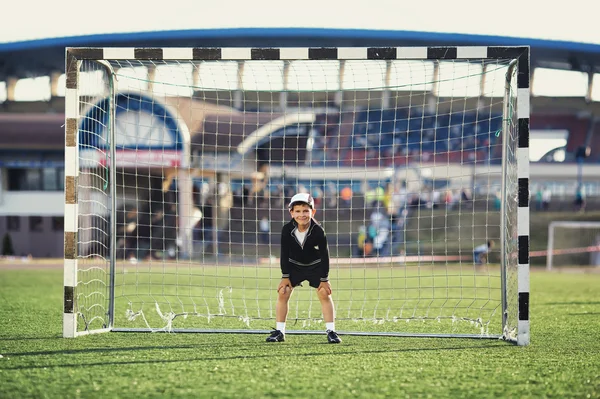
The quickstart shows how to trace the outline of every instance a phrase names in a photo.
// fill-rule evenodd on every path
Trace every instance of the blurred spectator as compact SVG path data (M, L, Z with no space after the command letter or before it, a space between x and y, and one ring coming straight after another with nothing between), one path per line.
M537 211L541 211L543 207L543 191L541 187L539 187L536 191L535 201L536 205L536 209Z
M270 204L271 194L269 189L267 186L263 186L258 193L258 197L260 200L260 206L264 208L269 208Z
M207 182L201 182L200 193L200 204L204 204L209 196L211 195L212 187L211 189L211 184Z
M285 193L283 184L277 184L276 187L274 194L273 192L273 196L275 199L275 205L273 205L277 208L282 208L284 207Z
M491 250L495 244L493 240L488 240L486 244L480 245L474 248L473 255L474 263L478 265L482 264L487 263L488 259L488 255Z
M383 213L384 208L382 202L377 202L374 211L371 213L370 218L371 223L368 232L373 244L373 248L374 254L381 256L385 256L389 255L389 244L390 226L389 215Z
M352 189L348 186L346 186L341 190L340 195L340 197L342 201L342 205L346 207L350 207L353 195Z
M425 208L427 209L431 209L432 207L432 192L427 189L425 189L421 192L419 202L420 206Z
M446 189L444 200L446 207L447 210L452 210L452 209L454 205L454 196L451 189L450 191L449 188L447 191Z
M405 230L406 222L408 215L408 207L402 207L396 219L392 222L391 227L390 246L390 255L394 255L401 252L394 250L398 248L398 244L401 244L405 242Z
M327 205L326 203L327 208L332 209L336 208L337 206L338 195L337 194L337 188L334 182L330 181L329 180L326 184L325 192L325 196L327 200Z
M455 205L460 203L462 198L462 191L460 190L455 190L453 193L453 204Z
M585 190L583 186L584 185L578 185L576 190L574 203L576 211L583 212L585 211L586 201L586 197Z
M204 205L201 212L202 216L198 223L196 225L193 231L193 238L194 242L198 242L200 246L199 251L204 253L204 249L207 244L209 245L212 241L213 231L213 202L211 198L209 198Z
M315 207L319 208L322 202L323 194L323 190L318 186L314 186L311 191L312 191L312 195L315 203Z
M390 196L387 208L388 213L390 216L392 225L395 224L400 215L401 210L406 206L406 194L405 183L401 184L397 183L393 185L393 190L390 194Z
M263 216L259 222L260 242L265 245L269 244L270 228L270 221L268 217L267 216Z
M298 185L298 193L309 193L309 191L305 185L301 183L299 184Z
M547 186L543 189L542 196L542 208L545 212L549 210L552 194L551 189Z
M433 189L431 198L432 202L432 207L435 209L437 209L440 204L441 200L441 192L438 190L434 190Z
M494 195L494 208L496 211L500 211L501 209L501 193L498 191L496 191Z
M243 184L242 191L242 203L244 206L248 206L249 204L249 197L250 191L247 185L245 184Z
M373 207L374 205L375 207L378 202L384 203L385 201L385 192L384 188L378 185L378 186L372 189L366 189L365 192L365 201L368 205L369 206Z
M466 205L472 205L472 195L470 191L470 190L463 188L461 191L461 202L465 204Z
M393 189L393 184L390 182L388 182L385 189L383 201L382 201L388 215L391 215L391 204Z
M135 256L135 254L131 254L132 250L136 244L136 238L133 234L137 225L137 221L138 211L136 207L134 207L128 210L124 206L122 221L118 220L117 234L119 238L117 240L117 247L119 248L118 257L128 259Z
M197 205L200 205L202 202L202 197L201 190L198 184L193 184L192 188L193 196L193 203ZM174 202L176 201L172 201L170 202Z
M371 255L372 251L372 243L367 234L366 226L362 225L359 229L356 246L356 255L360 257L366 257Z

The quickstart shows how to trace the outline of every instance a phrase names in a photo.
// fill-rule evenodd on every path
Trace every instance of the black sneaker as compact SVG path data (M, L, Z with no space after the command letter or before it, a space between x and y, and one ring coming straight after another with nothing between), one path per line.
M279 330L273 330L270 336L268 338L267 336L266 342L284 342L285 340L285 335Z
M342 341L341 339L336 332L331 330L327 330L327 338L329 343L341 343Z

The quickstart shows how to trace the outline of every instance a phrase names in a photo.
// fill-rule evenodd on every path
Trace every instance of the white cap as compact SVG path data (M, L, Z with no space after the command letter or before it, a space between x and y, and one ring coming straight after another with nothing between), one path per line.
M314 200L312 196L310 194L306 193L298 193L292 197L288 206L289 209L291 209L295 203L304 203L308 204L311 209L315 209Z

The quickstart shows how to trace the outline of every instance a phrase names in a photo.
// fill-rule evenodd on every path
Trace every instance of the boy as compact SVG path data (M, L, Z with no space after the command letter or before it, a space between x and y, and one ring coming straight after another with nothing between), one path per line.
M494 246L494 241L490 240L488 240L486 244L483 244L474 248L473 256L474 258L474 263L478 265L480 265L484 263L487 263L488 254Z
M335 331L334 318L334 306L331 296L331 287L328 276L329 270L329 257L327 240L323 228L313 218L316 212L313 197L306 193L301 193L293 196L288 206L292 220L282 227L280 264L282 272L282 278L277 290L278 294L276 306L276 328L266 340L268 342L285 342L285 326L288 310L288 303L294 288L308 279L310 286L317 289L317 294L321 304L326 327L327 338L329 343L340 343L341 339Z

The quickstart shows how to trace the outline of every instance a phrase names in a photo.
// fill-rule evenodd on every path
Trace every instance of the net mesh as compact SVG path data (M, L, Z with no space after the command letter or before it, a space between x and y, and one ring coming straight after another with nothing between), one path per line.
M110 228L111 212L109 182L109 145L106 136L99 136L100 132L109 128L108 107L105 100L110 93L110 78L98 63L87 61L82 63L82 72L79 76L79 98L80 110L86 112L86 116L81 121L79 132L78 187L78 229L77 233L78 249L77 287L75 294L76 311L79 319L78 324L80 330L92 330L109 327L108 314L110 310ZM92 125L98 125L96 129L92 129Z
M518 120L516 115L517 99L514 95L516 91L516 70L509 81L507 96L507 102L505 106L505 124L504 165L506 171L503 173L505 181L503 194L504 212L504 223L502 228L503 240L503 259L506 285L504 289L506 305L504 313L504 334L512 339L516 338L518 323L518 312L519 308L518 299L518 232L517 228L518 188L517 158L518 140Z
M227 61L179 62L126 60L110 62L114 75L105 72L96 62L83 62L79 80L80 121L79 148L79 252L77 311L83 321L78 329L99 328L108 324L111 258L114 263L114 327L157 330L186 329L268 329L274 325L276 288L281 276L278 257L281 227L291 219L285 205L295 192L310 192L316 200L317 218L327 233L331 258L331 279L339 331L445 334L502 334L502 278L499 245L482 257L474 250L490 241L505 241L504 253L516 254L516 126L513 114L503 116L504 85L508 62L495 60L463 61ZM288 320L291 329L322 330L321 309L316 293L305 284L292 295ZM516 257L507 256L508 319L516 317ZM502 194L502 120L508 119L506 146L506 192ZM505 229L501 232L500 202L506 201ZM516 101L513 89L508 96L512 110ZM114 126L114 144L109 138Z

